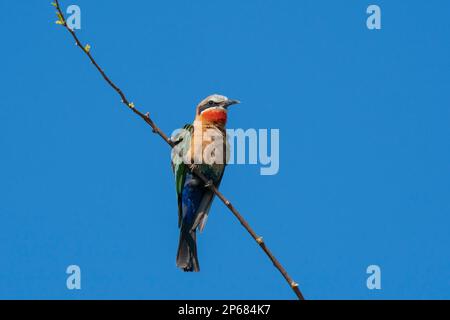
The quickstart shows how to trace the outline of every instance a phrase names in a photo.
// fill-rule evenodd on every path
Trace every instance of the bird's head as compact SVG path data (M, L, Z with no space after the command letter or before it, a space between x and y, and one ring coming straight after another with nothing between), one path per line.
M230 99L225 96L215 94L210 96L209 96L200 102L197 107L197 116L201 117L203 120L211 122L219 122L226 123L227 118L227 114L228 108L232 105L238 104L241 102L237 100Z

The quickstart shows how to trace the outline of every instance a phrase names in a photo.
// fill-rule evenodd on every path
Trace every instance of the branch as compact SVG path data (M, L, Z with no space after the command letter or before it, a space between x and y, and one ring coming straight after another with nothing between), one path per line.
M51 4L56 8L56 13L59 20L55 22L61 25L67 29L75 41L75 43L87 56L91 62L99 72L107 83L114 89L121 98L122 103L124 104L142 119L152 128L153 133L159 135L172 149L175 145L174 142L160 129L150 117L148 112L145 114L138 110L133 103L129 101L121 89L107 76L102 68L98 64L90 53L90 45L83 46L76 34L67 24L64 14L62 11L58 0ZM210 188L215 194L228 208L246 230L257 243L282 275L286 281L300 300L304 300L304 298L297 283L292 279L281 264L267 247L262 237L257 235L256 233L238 211L231 203L217 188L214 184L210 182L208 178L199 171L196 165L189 166L189 170L199 177L204 182L206 187Z

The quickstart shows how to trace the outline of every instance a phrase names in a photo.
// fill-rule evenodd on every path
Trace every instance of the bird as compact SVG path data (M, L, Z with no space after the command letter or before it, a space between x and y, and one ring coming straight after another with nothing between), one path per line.
M222 180L227 162L228 149L226 135L226 126L229 107L241 103L237 100L230 99L222 95L214 94L205 98L197 105L194 123L185 125L182 130L171 138L175 146L172 151L171 163L175 179L178 207L178 215L179 239L176 260L176 266L186 272L200 272L197 249L197 230L201 232L205 227L210 209L215 195L208 184L212 183L218 188ZM209 180L207 184L190 170L192 163Z

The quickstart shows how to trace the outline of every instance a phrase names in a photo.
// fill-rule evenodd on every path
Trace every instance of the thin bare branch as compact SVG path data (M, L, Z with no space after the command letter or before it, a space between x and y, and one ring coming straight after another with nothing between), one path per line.
M90 46L84 46L74 31L68 25L58 0L54 0L54 5L56 9L60 24L66 29L67 29L75 41L75 43L87 56L91 62L109 85L115 90L120 97L123 104L124 104L137 115L142 119L151 127L153 132L158 135L172 148L175 146L174 142L160 129L150 117L148 112L145 114L138 110L135 106L126 96L120 88L108 77L104 71L98 64L90 52ZM202 174L194 164L188 168L203 181L207 187L211 189L215 194L228 208L246 230L266 254L276 268L277 268L296 295L299 300L304 300L304 298L297 283L291 278L285 269L268 248L263 240L262 236L257 235L248 223L232 204L217 188L214 184L210 183L209 179Z

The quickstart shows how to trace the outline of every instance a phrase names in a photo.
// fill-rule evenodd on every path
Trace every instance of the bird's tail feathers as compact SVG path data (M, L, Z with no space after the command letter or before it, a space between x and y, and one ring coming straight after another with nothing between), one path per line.
M197 255L196 234L195 230L184 230L184 228L181 228L180 233L179 245L178 248L176 261L176 265L180 268L187 272L196 272L200 271L198 259Z

